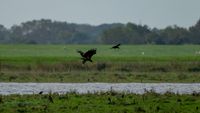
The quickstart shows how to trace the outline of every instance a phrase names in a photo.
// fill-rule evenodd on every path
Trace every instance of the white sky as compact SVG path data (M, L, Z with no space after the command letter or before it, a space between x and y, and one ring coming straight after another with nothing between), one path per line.
M152 28L152 27L163 28L170 25L177 25L181 27L188 27L194 25L200 18L200 0L0 0L0 23L6 27L10 27L15 24L19 25L20 23L35 19L50 19L60 21L65 21L71 23L85 23L93 25L97 25L105 23L114 23L118 22L123 23L132 22L137 24L142 23L140 24L145 24Z

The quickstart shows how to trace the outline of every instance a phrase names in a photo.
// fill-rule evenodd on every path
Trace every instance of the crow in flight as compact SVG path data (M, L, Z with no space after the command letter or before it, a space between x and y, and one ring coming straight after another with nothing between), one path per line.
M40 91L39 94L43 94L43 91Z
M86 61L88 61L92 62L91 58L95 53L96 55L96 49L91 49L86 52L85 53L81 51L76 51L79 53L81 53L79 54L83 57L81 58L82 60L83 65Z
M110 49L121 49L118 47L122 44L118 44L114 46Z

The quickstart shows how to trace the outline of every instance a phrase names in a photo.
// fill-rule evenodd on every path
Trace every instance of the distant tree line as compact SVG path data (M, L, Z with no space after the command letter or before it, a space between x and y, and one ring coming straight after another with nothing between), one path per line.
M169 26L163 29L150 28L146 25L139 25L132 23L123 24L119 23L109 24L103 24L98 26L94 26L86 24L79 24L69 23L65 22L53 21L49 19L42 19L38 20L28 21L19 25L14 25L8 29L1 25L0 26L0 43L3 44L96 44L94 43L101 44L113 44L117 43L130 44L200 44L200 20L193 26L189 27L188 29L176 26Z

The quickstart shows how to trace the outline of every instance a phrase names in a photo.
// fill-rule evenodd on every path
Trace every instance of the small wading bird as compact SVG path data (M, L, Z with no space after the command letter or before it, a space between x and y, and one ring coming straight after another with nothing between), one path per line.
M88 51L84 53L84 52L78 50L77 52L81 54L80 55L83 57L81 58L82 60L83 65L86 61L88 61L92 62L91 58L95 53L96 55L96 49L92 49L88 50Z
M51 95L50 94L48 98L51 103L54 103L53 99Z
M118 47L122 44L118 44L112 47L110 48L113 49L121 49Z

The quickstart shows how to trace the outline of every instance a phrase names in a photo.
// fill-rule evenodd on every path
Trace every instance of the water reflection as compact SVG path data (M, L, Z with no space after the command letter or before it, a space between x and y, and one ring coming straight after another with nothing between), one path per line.
M85 93L105 92L107 91L114 90L112 91L124 92L140 94L146 93L144 92L152 90L158 93L164 93L168 91L170 92L182 94L190 94L194 92L200 92L200 83L0 83L0 94L6 95L11 94L37 94L41 91L43 91L43 94L50 93L48 92L63 94L70 92Z

